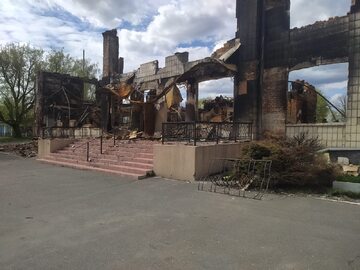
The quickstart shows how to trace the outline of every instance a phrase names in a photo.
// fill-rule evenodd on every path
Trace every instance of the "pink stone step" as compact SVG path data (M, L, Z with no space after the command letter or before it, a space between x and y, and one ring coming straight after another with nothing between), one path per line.
M151 170L147 169L139 168L134 168L129 166L119 165L107 164L109 163L95 162L97 163L92 163L91 166L101 168L117 171L120 171L133 174L137 174L138 176L145 175L146 175L147 172Z
M103 155L102 155L95 158L92 158L93 162L98 162L111 164L116 165L121 165L123 164L128 166L132 166L136 168L139 166L144 166L144 168L148 169L152 169L153 167L153 159L142 159L124 158L120 158L118 159L117 157L111 158L106 157Z
M153 145L159 142L138 141L129 143L126 141L117 141L115 148L113 144L113 140L103 140L103 154L100 154L100 140L90 141L89 163L86 159L87 151L86 140L80 140L69 146L50 155L41 161L68 167L101 171L131 176L143 176L153 169Z
M152 159L154 158L134 158L133 161L136 162L144 163L153 165L154 160Z
M121 163L127 166L141 169L152 170L153 166L154 165L147 164L136 162L128 161L124 161L126 162Z
M124 165L118 164L110 164L105 162L99 161L93 162L89 162L81 160L71 160L57 157L53 156L49 156L45 158L45 160L62 163L66 163L90 167L101 168L132 174L139 176L145 175L146 173L152 169L153 168L141 168Z
M45 159L38 159L38 161L49 164L61 166L66 167L83 170L90 170L95 171L112 174L123 176L133 177L135 179L139 177L139 175L120 171L116 170L112 170L101 168L83 165L66 162L63 162Z
M85 156L81 155L74 155L58 153L53 153L49 156L54 157L56 157L65 159L78 160L84 160L85 162L86 158L86 154Z
M153 153L153 151L141 149L131 149L133 150L125 149L104 149L103 147L103 154L110 154L110 155L115 153L119 154L128 155L144 154L148 154L152 155ZM57 151L60 153L72 153L70 154L77 153L85 153L86 155L87 149L76 149L75 151L72 149L64 149ZM90 148L90 153L100 154L100 148Z

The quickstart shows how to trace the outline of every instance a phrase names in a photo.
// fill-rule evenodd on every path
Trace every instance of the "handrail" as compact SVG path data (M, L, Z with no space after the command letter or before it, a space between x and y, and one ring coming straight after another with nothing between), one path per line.
M81 144L76 147L73 148L73 152L76 152L74 151L81 147L87 144L88 143L89 143L96 140L97 139L99 139L103 136L98 136L100 137L91 138L93 139L88 140L85 142Z

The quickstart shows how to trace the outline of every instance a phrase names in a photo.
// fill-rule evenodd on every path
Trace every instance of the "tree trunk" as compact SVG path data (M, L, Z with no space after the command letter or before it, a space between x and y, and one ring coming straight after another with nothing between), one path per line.
M14 124L12 125L13 131L13 137L17 138L21 138L22 136L22 134L21 129L19 124Z

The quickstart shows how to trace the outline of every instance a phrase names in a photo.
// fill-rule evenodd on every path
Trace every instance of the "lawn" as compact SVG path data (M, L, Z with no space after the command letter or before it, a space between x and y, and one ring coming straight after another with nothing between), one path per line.
M22 138L6 137L0 137L0 144L18 143L20 143L28 142L32 139L26 138Z

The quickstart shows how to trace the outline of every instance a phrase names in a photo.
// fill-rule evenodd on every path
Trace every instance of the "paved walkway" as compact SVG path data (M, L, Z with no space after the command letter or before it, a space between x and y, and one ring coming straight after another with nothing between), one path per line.
M147 269L208 269L262 269L302 269L329 270L360 269L360 206L317 200L312 198L268 196L262 202L197 191L196 185L158 178L136 181L119 177L52 166L0 154L0 269L48 270L53 269L99 270L132 269L136 270Z

